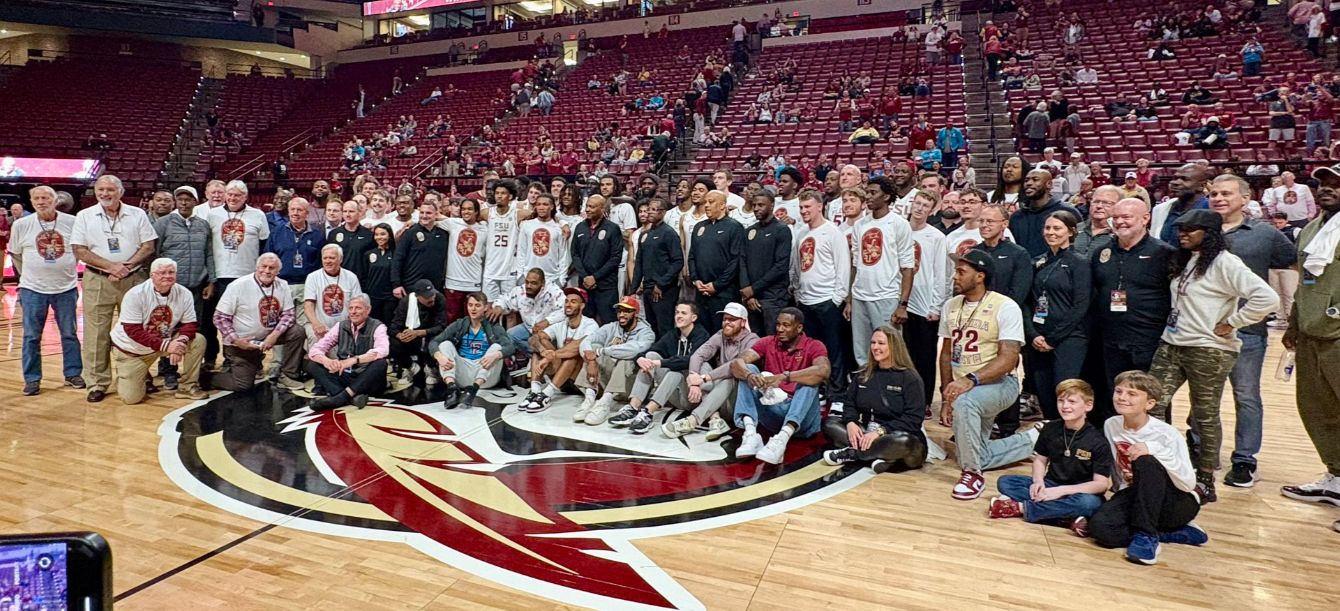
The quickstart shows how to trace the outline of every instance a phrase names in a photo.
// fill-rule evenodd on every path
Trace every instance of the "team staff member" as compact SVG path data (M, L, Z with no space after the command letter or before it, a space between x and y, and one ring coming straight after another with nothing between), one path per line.
M391 271L392 292L396 298L403 298L411 286L419 280L428 279L438 293L444 290L444 266L447 259L449 236L448 231L437 226L438 216L437 207L431 203L424 203L419 206L419 223L405 230L397 240Z
M1235 403L1235 441L1231 468L1224 478L1224 484L1237 487L1252 487L1256 481L1256 456L1261 446L1263 418L1263 404L1260 391L1260 381L1264 363L1268 332L1265 322L1260 322L1239 329L1237 333L1241 348L1229 376ZM1245 214L1246 203L1251 193L1250 185L1240 177L1226 174L1213 179L1210 192L1211 208L1223 217L1222 231L1231 251L1256 275L1267 283L1270 269L1285 269L1296 265L1295 247L1285 235L1270 224L1247 218Z
M666 201L656 196L650 200L645 209L650 228L641 232L638 241L632 284L634 293L640 295L646 307L647 321L659 337L675 329L675 310L679 287L679 273L683 265L683 257L678 234L664 220Z
M75 257L86 265L83 300L84 322L83 361L89 374L87 401L93 403L102 401L111 385L110 338L114 316L126 292L147 278L144 266L153 255L157 236L147 215L142 209L123 204L124 187L118 177L106 173L95 182L94 189L99 204L79 211L70 233Z
M1091 255L1092 279L1094 287L1093 310L1096 326L1114 331L1102 334L1106 383L1110 385L1119 373L1132 370L1148 371L1171 307L1166 270L1177 250L1148 233L1149 208L1141 199L1125 198L1113 208L1112 220L1116 239L1108 246L1098 249Z
M208 346L209 339L206 334L215 332L212 321L207 325L199 317L203 316L205 300L213 296L216 273L213 258L212 230L208 222L194 213L198 202L198 194L192 186L180 186L173 193L177 209L155 222L155 230L158 235L157 251L160 258L165 257L177 262L177 282L192 294L197 318L199 333ZM164 386L169 390L177 390L179 377L177 369L166 357L159 360L158 369L164 380Z
M777 315L789 302L788 283L793 243L791 227L774 216L774 200L764 189L752 195L753 210L756 221L746 232L745 251L740 271L740 296L750 315L750 325L768 335L775 332Z
M53 310L61 341L65 386L81 389L87 387L81 375L83 368L77 331L76 309L79 297L77 287L77 260L72 250L67 247L67 237L72 234L75 217L57 210L56 192L46 185L30 189L30 197L35 213L20 218L12 224L8 250L11 262L19 279L19 300L23 317L22 369L25 384L23 394L29 396L39 394L42 374L42 338L49 310Z
M614 305L618 300L618 266L623 256L624 242L622 233L618 226L605 217L606 201L602 195L592 195L586 202L587 222L578 224L573 232L571 248L572 260L579 287L583 289L584 314L603 325L615 321Z
M1093 193L1088 210L1089 217L1079 224L1072 249L1087 260L1093 251L1108 246L1113 237L1111 226L1111 210L1122 197L1121 192L1116 186L1104 185L1096 188Z
M1061 416L1058 410L1056 388L1060 382L1079 378L1087 350L1087 318L1092 290L1091 270L1086 259L1074 251L1072 245L1076 232L1077 218L1067 211L1059 209L1048 217L1042 231L1050 251L1034 260L1035 274L1029 299L1024 310L1024 322L1029 357L1025 362L1027 374L1036 378L1034 387L1045 420L1058 420Z
M181 389L176 392L175 398L199 400L209 396L198 384L199 371L204 349L204 341L197 332L195 301L190 291L177 283L177 263L170 259L160 258L152 262L150 279L127 291L120 308L119 323L111 334L118 375L118 393L124 404L138 404L144 399L150 364L162 357L168 359L172 365L181 367Z
M364 275L360 276L360 283L371 299L372 309L371 317L384 322L391 320L399 301L393 294L394 286L391 280L394 253L396 246L393 232L389 225L382 224L372 228L374 247L365 254L366 266Z
M1286 349L1296 349L1297 395L1298 409L1304 426L1328 471L1317 482L1296 486L1285 486L1280 490L1285 497L1312 502L1328 502L1340 506L1340 369L1333 364L1340 361L1340 312L1333 304L1340 303L1340 267L1336 263L1340 238L1340 174L1340 165L1314 171L1313 176L1321 182L1315 198L1322 213L1307 225L1298 236L1298 263L1302 270L1302 280L1289 316L1289 326L1282 341ZM1340 520L1333 527L1340 532Z
M823 433L838 449L824 452L825 462L832 466L854 461L871 461L871 467L878 474L893 468L903 470L920 468L924 464L928 448L922 425L925 408L923 384L897 331L889 326L881 326L874 332L870 341L870 356L849 387L841 415L831 415L823 423Z
M342 250L342 266L352 272L361 279L365 279L369 261L368 253L377 248L372 229L361 224L362 210L356 201L343 202L341 213L342 224L327 235L327 242L337 244Z
M739 281L738 274L744 250L744 231L739 222L727 217L726 194L720 191L713 191L708 193L705 209L708 219L698 223L693 231L689 256L689 279L697 292L696 299L700 311L704 313L703 324L710 334L720 330L720 315L715 313L724 309L725 305L739 300Z
M881 177L871 181L872 188L867 203L868 212L856 221L850 238L851 258L854 271L850 297L844 315L850 322L854 342L852 349L858 365L864 366L869 352L868 342L875 328L887 324L899 328L907 319L907 308L912 290L916 263L915 242L905 214L890 209L898 189L890 178Z

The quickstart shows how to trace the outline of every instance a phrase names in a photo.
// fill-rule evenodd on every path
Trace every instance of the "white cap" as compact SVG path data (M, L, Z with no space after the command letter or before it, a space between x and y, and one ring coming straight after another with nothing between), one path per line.
M193 187L188 185L184 185L176 188L173 192L174 197L181 193L189 193L192 197L198 201L200 200L197 190Z
M746 319L748 318L748 313L745 307L738 303L729 303L722 310L717 312L719 314L727 314L737 318Z

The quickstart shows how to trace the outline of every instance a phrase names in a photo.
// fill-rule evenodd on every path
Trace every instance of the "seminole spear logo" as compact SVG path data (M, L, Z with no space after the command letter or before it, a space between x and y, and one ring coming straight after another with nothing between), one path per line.
M180 409L166 416L160 428L160 460L167 474L184 490L217 507L267 523L332 535L403 542L457 568L538 596L604 611L704 609L703 605L634 546L631 541L734 524L794 509L850 489L873 475L868 469L830 467L821 460L822 439L793 441L781 466L733 459L734 437L710 444L695 434L680 440L570 423L568 416L578 399L565 396L543 414L523 414L508 406L520 399L511 391L482 391L474 408L447 410L439 403L404 405L378 399L366 408L313 413L288 393L228 394Z

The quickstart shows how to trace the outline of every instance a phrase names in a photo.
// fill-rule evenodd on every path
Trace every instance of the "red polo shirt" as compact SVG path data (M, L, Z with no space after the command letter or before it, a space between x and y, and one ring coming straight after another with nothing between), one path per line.
M828 356L825 346L820 342L803 334L798 339L794 348L788 351L782 348L776 335L767 336L757 341L751 349L762 358L758 364L761 371L766 371L778 376L810 367L817 358ZM783 383L778 386L790 396L794 395L796 387L795 383Z

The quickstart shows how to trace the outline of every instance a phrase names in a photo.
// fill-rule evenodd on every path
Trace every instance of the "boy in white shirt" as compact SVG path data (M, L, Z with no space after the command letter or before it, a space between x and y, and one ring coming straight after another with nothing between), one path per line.
M1162 395L1161 382L1142 371L1127 371L1117 376L1114 383L1113 404L1118 415L1108 419L1103 427L1112 452L1115 467L1112 474L1116 493L1098 509L1089 521L1089 533L1099 545L1107 548L1126 547L1126 559L1148 565L1156 564L1161 542L1202 545L1208 541L1208 535L1192 522L1199 512L1200 502L1195 492L1196 478L1187 447L1180 433L1173 426L1150 416L1149 412L1157 406Z

